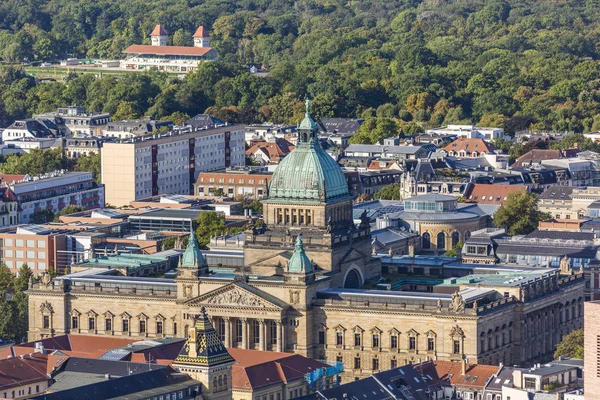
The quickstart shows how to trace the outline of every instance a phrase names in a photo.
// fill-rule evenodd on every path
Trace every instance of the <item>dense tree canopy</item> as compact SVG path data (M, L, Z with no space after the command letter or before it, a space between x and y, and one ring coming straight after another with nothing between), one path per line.
M530 192L524 191L519 192L512 192L504 203L493 215L493 221L496 226L506 229L507 233L511 235L527 234L537 229L539 221L549 218L550 215L538 211L537 206L538 201L536 195Z
M558 345L556 349L554 357L557 359L562 356L565 357L584 359L584 332L583 328L578 330L575 330L563 337L563 339Z
M313 98L318 117L334 116L364 118L365 113L375 120L365 137L371 142L392 131L404 135L403 123L412 122L424 126L465 122L505 127L508 132L524 129L582 132L600 128L600 65L596 62L600 57L600 9L594 1L461 0L449 2L434 0L373 0L349 2L317 0L242 0L230 3L219 0L169 0L117 2L110 0L6 0L0 3L0 57L9 62L55 60L70 56L111 59L121 58L123 49L134 43L149 43L149 33L158 22L169 32L169 43L189 45L191 36L200 23L211 31L212 45L220 54L220 62L208 63L182 80L159 73L131 74L119 79L112 76L70 76L66 83L39 83L21 71L8 68L0 71L0 125L71 102L84 105L91 111L108 111L123 119L148 115L162 118L178 111L190 115L209 109L220 116L233 121L249 122L270 119L288 123L298 120L298 103L307 95ZM270 72L269 77L258 77L243 71L251 64L265 66Z

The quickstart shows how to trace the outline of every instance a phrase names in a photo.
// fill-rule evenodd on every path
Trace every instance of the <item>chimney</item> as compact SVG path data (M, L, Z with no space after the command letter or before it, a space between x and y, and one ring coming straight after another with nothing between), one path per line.
M516 368L513 372L513 383L514 387L519 389L522 388L522 371L517 369Z

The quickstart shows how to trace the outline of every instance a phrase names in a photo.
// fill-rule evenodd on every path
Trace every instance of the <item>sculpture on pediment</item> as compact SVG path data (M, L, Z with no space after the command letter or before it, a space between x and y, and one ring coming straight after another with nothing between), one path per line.
M439 311L441 311L443 307L443 305L441 299L438 299L437 302L437 307Z
M451 297L451 307L452 311L456 312L460 312L464 311L465 306L465 302L463 298L458 292L458 289Z
M49 286L52 280L52 278L48 272L46 271L42 277L41 279L41 283L45 286Z
M53 313L53 308L51 304L47 301L40 305L40 312L45 313L43 312Z
M241 291L237 289L233 289L216 295L207 301L208 304L229 305L237 305L257 307L264 306L261 300L247 293Z
M458 338L462 338L465 336L464 333L464 332L460 326L456 325L456 326L452 328L450 335L455 338L458 337Z

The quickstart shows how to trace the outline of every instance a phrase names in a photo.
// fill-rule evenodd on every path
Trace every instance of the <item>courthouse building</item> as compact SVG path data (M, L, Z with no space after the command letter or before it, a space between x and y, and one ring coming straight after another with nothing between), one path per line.
M271 179L267 198L263 201L266 230L250 226L246 232L244 268L210 271L193 233L181 259L176 279L119 276L115 270L92 269L54 278L45 275L38 284L31 282L29 292L29 339L34 340L64 334L82 334L149 339L167 336L188 337L194 325L194 318L204 306L226 347L291 352L318 359L345 363L343 379L347 381L408 363L430 360L466 360L470 363L494 363L521 364L549 359L562 336L583 325L583 278L580 274L560 275L557 269L549 269L488 281L462 279L438 292L381 291L363 289L364 282L376 282L381 274L381 262L371 255L370 223L365 215L357 226L352 220L352 201L344 175L338 165L320 146L317 135L318 127L308 113L299 126L298 146L278 165Z

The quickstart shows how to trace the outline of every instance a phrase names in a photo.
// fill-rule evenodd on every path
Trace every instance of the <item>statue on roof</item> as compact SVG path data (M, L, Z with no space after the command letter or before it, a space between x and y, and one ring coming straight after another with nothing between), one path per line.
M360 218L360 222L361 220L359 227L361 228L365 228L369 226L369 219L367 214L367 210L366 209L361 213Z
M560 269L560 273L563 275L571 275L572 273L571 263L566 254L563 259L562 258L559 265Z
M327 222L326 231L327 233L331 233L333 230L333 224L332 219L330 216Z
M463 295L460 295L458 289L456 292L452 294L451 299L451 307L452 311L457 312L463 312L465 308L465 302L462 296Z

